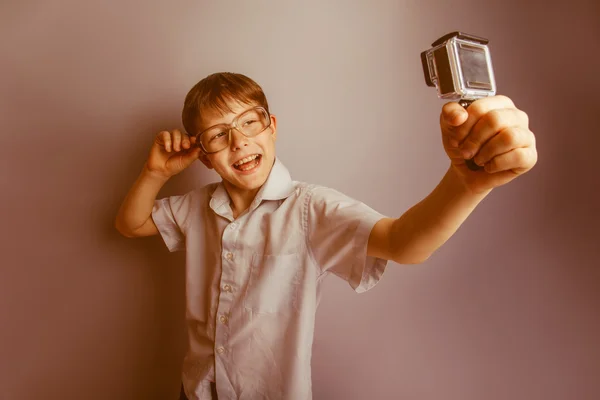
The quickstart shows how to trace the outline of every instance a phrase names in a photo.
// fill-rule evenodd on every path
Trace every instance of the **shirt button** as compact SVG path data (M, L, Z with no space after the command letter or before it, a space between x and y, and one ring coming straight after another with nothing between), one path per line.
M217 349L217 353L220 354L224 353L225 349L222 347L218 347Z
M219 317L220 322L224 324L227 323L228 319L228 317L224 315L222 315L221 317L220 315L220 319Z
M230 292L231 290L231 286L227 284L226 283L223 287L223 290L226 292Z
M235 229L237 226L237 224L235 223L231 223L229 226L231 230Z
M229 252L226 255L226 259L228 260L232 260L233 258L233 254Z

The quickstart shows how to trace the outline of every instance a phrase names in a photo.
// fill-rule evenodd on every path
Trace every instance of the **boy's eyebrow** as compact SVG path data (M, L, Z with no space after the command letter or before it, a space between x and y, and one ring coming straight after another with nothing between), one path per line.
M222 122L212 123L209 125L205 125L202 120L202 118L201 117L198 126L198 133L202 132L206 130L215 126L222 125L228 125L228 123L226 122ZM225 115L218 113L222 115L221 116L220 118L225 118Z
M226 126L230 125L231 122L217 122L219 123L214 123L205 127L201 128L200 132L202 132L213 127L224 125ZM233 119L231 119L232 122L235 117L236 116L234 116ZM237 117L237 114L236 115Z
M230 121L226 122L222 122L214 123L205 127L200 129L199 133L216 126L225 125L230 125L237 116L252 108L257 106L255 106L251 104L247 104L243 109L237 113L235 113L232 111L226 114L234 114ZM228 116L227 115L220 112L218 113L221 114L221 118L225 118Z

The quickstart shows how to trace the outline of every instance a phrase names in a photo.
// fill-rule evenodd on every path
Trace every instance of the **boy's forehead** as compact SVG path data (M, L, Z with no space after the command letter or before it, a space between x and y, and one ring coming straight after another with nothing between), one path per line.
M225 111L219 109L215 107L204 108L200 110L198 121L198 125L202 130L218 124L229 124L238 115L244 111L256 105L239 102L230 101L226 103L230 111L225 110Z

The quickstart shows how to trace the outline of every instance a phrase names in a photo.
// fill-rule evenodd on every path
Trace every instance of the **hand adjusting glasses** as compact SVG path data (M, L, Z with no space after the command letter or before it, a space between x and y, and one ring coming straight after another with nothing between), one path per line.
M221 124L213 126L196 135L196 142L206 154L210 154L218 152L224 149L230 145L232 130L235 129L247 137L254 137L266 130L271 124L271 119L268 112L262 107L256 107L247 110L235 117L231 124Z

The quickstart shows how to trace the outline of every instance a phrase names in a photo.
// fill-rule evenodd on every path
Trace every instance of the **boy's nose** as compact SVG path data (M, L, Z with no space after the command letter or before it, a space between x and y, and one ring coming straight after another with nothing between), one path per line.
M248 145L248 138L235 128L232 128L231 133L231 141L230 146L232 150L238 149L240 148Z

